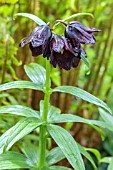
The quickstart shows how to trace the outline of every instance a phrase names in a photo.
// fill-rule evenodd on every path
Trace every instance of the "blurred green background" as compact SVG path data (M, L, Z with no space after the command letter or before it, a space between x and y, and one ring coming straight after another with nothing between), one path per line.
M69 71L61 70L52 68L51 73L52 83L52 87L60 85L68 85L77 86L87 91L106 102L110 107L113 111L113 90L112 86L113 82L113 11L112 13L113 5L113 0L99 0L52 0L54 1L46 0L0 0L0 82L1 84L15 80L23 79L27 79L24 72L23 65L32 62L37 62L45 66L45 60L40 56L37 58L33 58L30 51L28 45L24 48L19 48L19 44L21 40L29 34L36 26L36 25L33 21L23 17L14 18L14 14L21 12L30 13L36 15L46 22L50 22L51 26L58 19L63 19L67 17L76 13L85 12L93 14L94 18L90 16L80 16L74 19L81 22L85 25L89 27L94 27L103 31L95 35L97 41L95 45L90 45L84 46L88 59L90 63L90 73L84 63L81 62L77 68ZM82 145L88 147L96 148L101 152L102 157L107 156L113 156L113 133L105 131L105 139L103 143L100 136L96 131L95 131L86 125L82 124L75 123L73 124L62 124L66 129L70 130L74 138ZM95 106L66 94L61 94L55 93L51 98L51 103L55 106L60 107L62 113L72 113L81 116L85 118L94 119L99 119L98 109ZM34 109L39 109L39 102L43 97L43 93L29 90L21 90L16 89L0 93L0 105L20 104L31 107ZM4 132L15 123L19 119L15 116L6 116L0 115L0 135ZM36 141L36 134L30 134L20 142L22 143L28 140ZM63 34L65 27L61 24L54 30L59 34ZM107 170L107 164L101 163L103 164L98 165L99 170ZM21 150L19 143L12 149L15 150ZM86 161L86 167L91 170L90 164ZM97 162L96 158L94 157L95 161Z

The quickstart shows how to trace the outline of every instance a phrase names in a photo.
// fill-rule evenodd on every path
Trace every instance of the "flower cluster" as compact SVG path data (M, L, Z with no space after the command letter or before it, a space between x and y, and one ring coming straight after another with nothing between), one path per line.
M86 54L84 50L81 45L82 44L95 44L95 38L93 32L97 32L101 31L94 28L88 28L79 22L77 21L73 21L75 22L71 22L68 24L65 23L66 28L65 29L65 35L58 35L52 32L49 27L49 23L45 25L41 25L36 27L29 36L22 40L21 44L20 42L20 47L24 47L27 44L29 44L30 49L32 52L32 56L34 56L35 57L41 55L39 54L43 54L43 57L47 57L49 59L50 57L50 61L54 68L55 67L56 68L57 64L61 70L63 67L63 69L68 70L72 67L77 67L79 63L81 58L80 56L82 55L86 58Z

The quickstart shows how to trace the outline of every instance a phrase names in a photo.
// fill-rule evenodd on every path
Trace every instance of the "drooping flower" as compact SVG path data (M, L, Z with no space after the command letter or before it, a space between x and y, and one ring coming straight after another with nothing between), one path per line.
M73 21L75 22L69 22L71 23L67 24L65 31L65 36L70 39L72 39L70 40L74 43L72 44L76 44L78 42L84 44L95 44L96 41L94 36L93 32L98 32L102 31L95 28L89 28L85 26L79 22L77 21Z
M84 56L85 52L83 53L84 50L83 49L79 44L79 47L77 43L77 46L73 47L72 46L69 40L63 36L59 35L57 35L55 34L52 39L50 45L50 49L51 53L50 57L50 61L54 68L55 67L58 65L61 70L62 68L66 70L68 70L72 67L77 67L80 61L80 56L81 52L82 52Z
M29 35L24 39L22 41L19 46L22 47L23 47L27 44L29 44L30 48L32 52L32 56L34 56L35 57L41 55L39 54L43 54L43 57L48 57L50 54L49 46L51 37L52 35L52 33L49 27L48 28L48 24L44 25L42 25L38 26L34 29L30 35Z
M49 27L49 23L45 25L41 25L35 28L29 36L22 40L21 44L20 42L20 47L24 47L27 44L29 44L29 46L32 52L32 56L36 57L37 56L41 54L43 54L43 58L44 57L50 58L50 61L53 66L53 67L60 66L58 67L62 69L68 70L72 67L77 67L80 61L81 57L81 55L85 57L86 57L86 53L81 45L81 43L84 44L94 44L95 42L94 32L98 32L101 31L95 28L88 28L79 22L78 21L72 22L71 22L68 24L61 20L56 20L56 22L60 22L64 24L66 26L65 31L65 36L58 35L54 34L53 38L52 36L52 33Z

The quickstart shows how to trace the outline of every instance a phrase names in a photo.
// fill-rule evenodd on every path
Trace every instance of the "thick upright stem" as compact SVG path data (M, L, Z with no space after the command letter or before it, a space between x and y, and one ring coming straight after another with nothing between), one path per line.
M46 85L44 99L44 105L42 117L42 120L45 121L47 120L48 111L50 96L51 92L50 91L50 65L49 60L46 60ZM46 145L46 126L42 125L43 126L40 126L39 142L39 161L38 166L39 168L43 167L45 163L45 159Z

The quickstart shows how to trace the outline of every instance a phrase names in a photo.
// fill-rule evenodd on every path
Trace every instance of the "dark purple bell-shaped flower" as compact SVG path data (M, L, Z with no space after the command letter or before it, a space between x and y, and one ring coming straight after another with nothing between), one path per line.
M102 31L95 28L89 28L85 26L79 22L77 21L73 21L75 22L69 22L71 23L67 24L65 31L65 36L70 39L71 39L72 43L75 44L78 42L78 43L87 44L95 44L96 41L94 36L93 32L98 32Z
M52 39L50 45L51 54L50 57L50 61L53 66L53 67L57 67L55 66L58 65L60 69L70 70L71 67L77 67L80 61L80 55L82 50L80 46L79 47L77 46L73 48L69 40L63 36L59 35L57 35L55 34Z
M25 39L24 38L20 44L20 47L24 47L27 44L29 44L30 48L32 52L32 56L36 57L37 56L41 54L43 54L43 57L48 57L50 54L50 48L49 50L50 41L52 34L52 33L49 27L48 28L48 24L46 25L42 25L38 26L34 29L30 35L28 35Z

